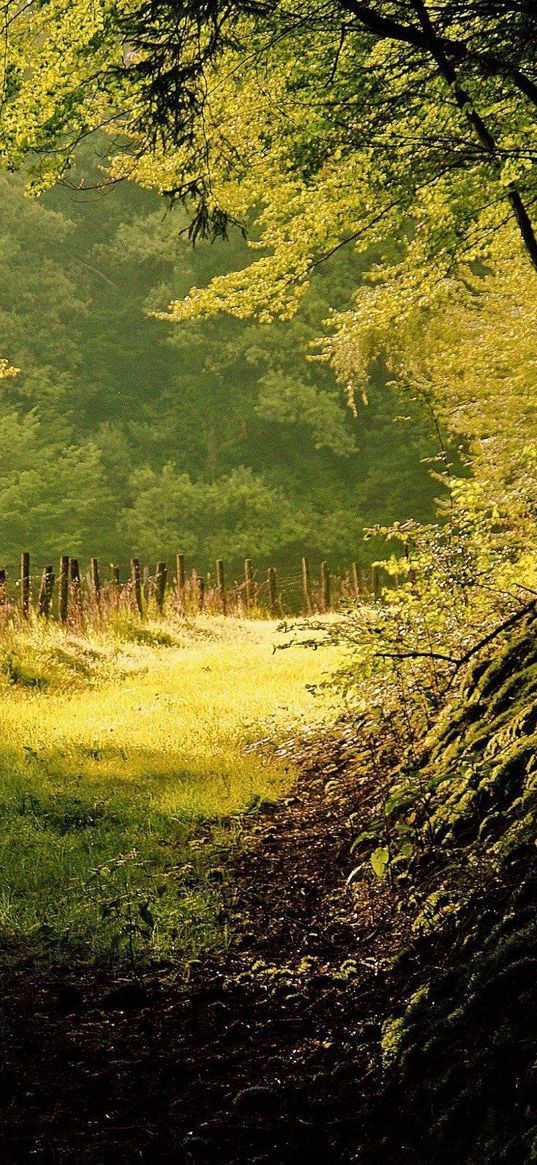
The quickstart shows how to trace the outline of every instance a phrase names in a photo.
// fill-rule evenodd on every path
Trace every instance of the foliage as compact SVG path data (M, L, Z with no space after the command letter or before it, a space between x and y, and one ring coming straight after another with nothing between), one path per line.
M537 294L532 282L527 283L523 261L514 259L509 264L478 271L467 270L464 277L443 281L429 307L416 306L396 332L391 325L398 292L389 277L368 299L369 315L363 313L364 295L359 290L354 307L334 317L335 330L325 353L343 383L351 377L366 385L374 362L382 356L400 387L405 386L429 404L441 426L461 437L470 456L474 481L472 505L481 504L517 524L534 520L535 468L535 325ZM444 460L449 466L449 450Z
M304 544L308 531L295 515L293 506L280 489L272 489L248 469L240 468L211 484L194 484L187 474L178 474L168 462L159 475L148 467L135 474L131 480L135 501L125 519L128 541L133 545L142 545L149 555L158 556L161 547L181 546L186 554L198 561L206 556L213 561L221 555L232 557L253 555L262 559Z
M340 0L321 10L279 3L251 7L241 0L225 5L216 20L212 7L161 5L103 3L90 11L85 0L73 0L68 6L48 5L44 16L17 12L7 36L3 149L10 166L19 166L33 150L30 182L40 188L71 168L75 140L100 124L121 128L123 139L109 170L113 178L125 176L184 200L193 219L193 234L222 233L236 220L251 231L248 248L232 243L229 272L202 260L179 279L166 277L146 301L158 317L184 324L173 345L183 354L198 343L197 317L224 312L241 320L254 316L262 323L294 317L314 274L345 244L352 246L361 279L352 304L338 302L337 279L325 280L316 332L335 307L318 345L318 366L288 362L296 337L312 341L315 332L290 329L286 363L253 325L234 332L214 324L221 362L202 354L203 373L221 386L237 432L232 436L205 414L200 429L207 456L205 474L213 481L234 440L241 447L244 431L300 425L324 463L356 458L356 434L344 419L325 365L330 363L351 399L382 381L381 365L386 359L397 381L472 440L493 439L509 490L508 474L517 481L520 512L530 504L534 455L529 441L509 471L515 440L498 444L498 422L514 416L532 367L532 314L519 311L520 287L533 283L527 257L537 266L537 246L531 215L535 191L535 16L528 5L444 1L432 11L420 0L389 6ZM133 223L120 227L108 258L136 249L146 264L165 259L166 231L155 219L147 236ZM103 443L118 468L126 437L103 415ZM264 478L263 487L283 486L270 469L233 456L221 470L224 478L247 464ZM239 420L245 397L229 387L235 370L242 384L257 385L253 416ZM135 530L151 504L151 489L135 503L124 529ZM159 462L179 479L187 467L164 453ZM339 482L337 470L324 494L332 510ZM122 483L126 492L149 480L145 471ZM302 530L313 525L305 507L295 516ZM170 430L170 410L165 408L156 432ZM190 439L188 468L202 453ZM57 70L62 53L72 63L69 74ZM185 406L193 408L192 386L185 385ZM358 526L365 516L362 494L358 501ZM484 487L485 505L498 479ZM492 404L501 392L501 414ZM356 535L349 521L347 541Z
M239 237L224 245L200 244L194 253L180 234L185 217L155 211L155 198L129 185L82 196L60 187L37 202L23 198L20 179L0 177L2 196L1 351L21 370L16 378L3 379L0 397L5 475L0 474L0 565L15 563L22 548L44 559L62 552L125 561L131 553L169 558L181 550L194 554L202 571L222 553L231 560L248 553L296 564L303 551L346 561L356 555L364 524L431 513L435 488L422 461L436 446L425 410L384 390L385 377L379 369L369 390L370 403L357 419L349 411L330 370L306 357L332 301L347 302L356 277L352 258L338 257L319 274L296 320L273 328L227 320L170 327L144 314L225 265L243 261L247 253ZM403 411L411 420L394 423L394 416ZM80 162L90 174L91 156Z
M66 445L61 439L55 439L34 410L22 417L14 411L4 415L2 426L3 455L0 476L0 495L2 503L0 522L0 545L8 561L16 561L23 546L43 544L45 536L48 554L60 555L67 544L76 553L86 544L96 510L103 520L112 523L111 496L106 483L99 448L91 441L79 446ZM91 503L80 487L81 481L91 482ZM46 488L48 478L52 478L52 488Z
M496 510L487 510L473 482L452 482L452 506L448 520L424 526L414 521L371 531L377 543L383 538L391 553L377 563L385 581L380 599L355 603L333 625L317 627L322 639L339 644L348 658L335 680L350 706L372 756L384 754L393 761L419 757L425 739L446 699L456 688L468 662L493 640L497 630L510 627L533 604L537 586L535 554L525 546L524 536L510 524L499 522Z
M287 4L287 0L259 5L240 0L222 6L166 3L156 7L141 0L125 5L109 0L70 0L69 5L50 3L43 10L7 8L2 150L12 168L41 153L34 180L38 187L70 168L74 143L97 126L106 125L130 138L133 148L113 165L113 174L129 174L193 203L194 232L225 232L226 224L257 212L265 253L244 270L215 278L208 292L196 291L171 309L174 319L224 309L242 317L255 310L263 320L293 313L317 261L348 237L362 250L389 236L408 240L399 275L401 312L414 296L426 296L458 259L481 258L497 246L512 256L517 248L516 231L535 266L537 246L530 214L535 191L535 15L530 5L498 0L443 1L432 10L421 0L403 0L395 5L336 0L328 6Z
M213 6L131 3L72 1L68 5L48 4L45 9L7 10L2 150L10 167L22 166L31 154L29 181L40 190L72 167L75 142L100 125L122 130L109 173L170 193L188 205L195 235L224 233L237 220L250 230L249 250L233 247L232 271L221 273L202 261L203 289L168 286L172 307L162 313L162 294L150 297L157 316L189 324L176 342L179 352L195 342L192 320L223 311L242 320L253 315L261 322L294 316L318 266L347 242L357 253L362 280L353 306L341 308L329 280L325 305L337 308L320 348L320 361L330 361L350 394L365 387L380 359L394 357L396 374L430 402L439 400L450 424L482 439L499 381L510 380L505 416L531 367L531 321L515 320L516 335L504 324L501 363L494 341L503 298L516 318L520 284L530 284L529 258L537 266L537 244L531 216L535 192L535 15L528 4L445 0L431 11L423 0L403 0L394 6L336 0L327 9L279 2L254 6L235 0L216 11ZM273 362L260 367L255 335L247 329L239 337L244 363L259 367L254 417L277 425L303 423L318 452L353 459L356 440L342 419L333 387ZM146 263L165 256L165 230L154 222L155 250L131 223L119 229L113 248L123 256L134 245ZM204 427L210 474L213 479L223 436L211 419ZM104 438L119 462L123 434L106 430ZM531 486L533 452L528 444L523 471ZM469 370L476 339L480 346L480 365ZM223 358L229 371L235 338ZM246 464L237 459L225 474Z

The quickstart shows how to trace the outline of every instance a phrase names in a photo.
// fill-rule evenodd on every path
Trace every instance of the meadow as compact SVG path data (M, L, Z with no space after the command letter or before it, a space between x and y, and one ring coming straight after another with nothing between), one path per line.
M209 950L221 950L234 941L221 905L229 851L240 843L244 820L289 792L295 775L290 762L278 756L277 745L290 734L321 725L331 714L330 696L310 692L334 662L333 651L273 650L286 642L275 621L207 618L194 621L130 621L82 634L40 621L6 630L0 642L0 920L6 956L15 960L35 954L55 962L166 959L173 957L179 969Z

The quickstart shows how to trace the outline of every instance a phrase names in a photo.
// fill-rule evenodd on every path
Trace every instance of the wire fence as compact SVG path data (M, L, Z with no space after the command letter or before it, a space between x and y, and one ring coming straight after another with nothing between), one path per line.
M345 570L333 571L325 560L317 570L312 570L308 557L303 556L297 568L257 567L251 559L244 559L241 572L233 571L229 574L223 559L217 559L214 570L201 573L179 553L172 565L162 560L151 566L136 558L104 566L96 556L83 569L78 558L62 554L58 564L36 565L28 552L23 552L19 563L0 567L0 627L15 619L28 620L36 617L76 625L102 621L118 613L143 619L151 617L215 615L245 618L279 618L330 612L353 600L377 596L387 581L377 565L364 570L354 561Z

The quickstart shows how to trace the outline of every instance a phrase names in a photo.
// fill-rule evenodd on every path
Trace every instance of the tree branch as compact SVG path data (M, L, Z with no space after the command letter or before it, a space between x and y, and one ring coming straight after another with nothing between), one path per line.
M465 654L457 663L457 670L461 667L468 663L471 658L505 631L509 629L526 616L537 609L537 599L533 601L521 608L498 626L470 649Z
M493 53L479 51L470 47L464 42L451 40L433 31L432 38L425 29L402 23L394 18L383 16L359 0L339 0L341 7L356 17L367 30L379 37L400 41L429 53L438 42L444 51L459 63L465 59L484 66L487 71L510 78L515 84L533 103L537 105L537 84L510 61L503 61Z
M508 630L519 622L527 615L537 610L537 599L535 599L515 612L470 648L463 656L458 658L440 652L416 650L375 652L375 658L382 658L400 660L425 658L425 659L442 661L454 665L454 671L452 680L459 670L469 662L472 658L504 632Z
M424 0L410 0L420 20L422 28L427 35L431 44L430 52L437 64L439 71L452 91L458 106L499 174L501 166L495 140L482 118L475 108L468 92L460 85L455 67L444 51L441 38L437 36ZM537 237L527 210L516 184L512 181L507 188L507 197L510 204L523 241L533 267L537 273Z

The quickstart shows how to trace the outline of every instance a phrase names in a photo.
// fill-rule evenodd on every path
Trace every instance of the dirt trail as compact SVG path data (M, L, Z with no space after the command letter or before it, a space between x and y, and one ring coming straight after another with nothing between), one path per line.
M155 969L138 982L111 979L93 972L40 975L29 965L2 983L1 1019L4 1049L0 1071L1 1157L11 1165L20 1163L96 1165L189 1165L196 1162L219 1165L298 1165L322 1160L327 1165L361 1160L358 1103L365 1081L375 1070L362 1039L370 1029L371 1047L380 1044L376 1002L383 978L375 952L375 937L382 929L385 943L390 910L381 892L366 880L359 909L344 884L352 862L350 813L374 798L378 782L341 776L341 758L328 750L323 768L306 766L294 797L257 820L246 837L224 889L232 931L240 937L225 959L205 961L186 986L170 985L170 968Z

